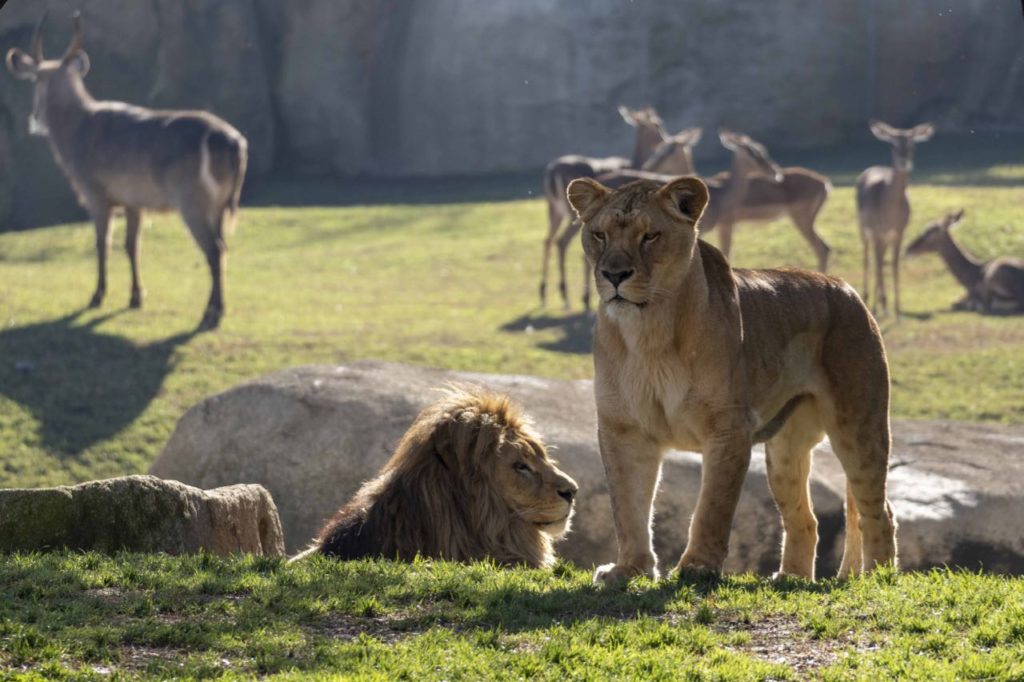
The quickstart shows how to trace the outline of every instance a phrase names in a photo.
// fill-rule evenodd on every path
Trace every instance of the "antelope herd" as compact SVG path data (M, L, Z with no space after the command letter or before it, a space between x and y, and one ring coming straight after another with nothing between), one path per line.
M802 167L780 168L763 145L744 134L721 129L718 140L731 154L731 169L703 179L709 190L709 203L698 226L703 233L718 228L720 249L728 258L736 224L743 222L768 222L786 215L814 251L818 270L826 273L832 249L815 228L815 222L833 186L827 177ZM565 308L570 308L565 277L565 251L582 226L566 207L565 188L575 178L591 178L612 189L640 179L666 183L685 175L697 175L692 150L701 138L701 128L690 128L674 136L668 136L657 113L651 107L635 112L620 106L619 111L629 124L637 129L633 160L616 157L600 159L578 156L563 156L551 162L544 171L544 185L550 220L544 246L540 291L541 305L545 304L551 244L558 244L560 294ZM886 253L891 252L895 317L901 316L899 272L903 237L911 212L906 192L916 144L929 140L936 130L930 122L900 130L880 121L872 121L868 128L876 138L891 145L893 166L870 166L856 181L856 206L863 251L863 297L876 315L888 314L884 272ZM963 210L931 225L904 251L906 256L932 251L939 252L953 275L969 292L953 306L955 310L1024 311L1024 260L1005 257L982 263L968 254L951 237L948 230L962 218ZM590 310L590 274L585 266L582 301L585 309ZM870 295L869 269L873 261L875 273L874 296Z
M45 11L33 34L30 53L11 47L5 61L14 77L34 83L29 133L46 138L56 161L94 223L97 260L97 284L88 305L98 307L105 297L107 260L112 238L111 217L122 210L126 220L125 248L131 265L131 308L142 307L143 291L140 269L142 211L178 211L207 260L213 287L199 327L216 328L225 310L224 283L228 235L235 222L247 164L247 140L224 120L204 111L156 111L120 102L94 100L83 83L91 61L82 46L80 14L74 14L71 44L59 59L44 59L41 43ZM815 253L818 271L826 272L832 250L814 226L832 188L829 178L803 167L780 168L763 145L742 133L719 129L718 140L731 154L731 169L704 179L711 199L700 225L702 232L717 228L721 251L728 257L737 223L770 221L786 215ZM702 138L702 128L689 128L670 136L654 108L635 110L620 105L619 114L636 131L632 158L565 155L546 165L543 182L549 222L545 238L539 292L542 305L546 302L551 249L557 246L559 291L564 308L570 307L566 281L566 252L581 228L565 196L571 181L589 177L613 189L642 178L664 183L680 176L697 175L692 151ZM892 147L892 165L865 169L856 182L857 215L863 248L863 296L877 315L889 312L884 273L885 256L890 250L895 314L900 315L900 265L902 240L911 215L907 189L915 145L929 140L936 130L930 122L902 130L874 120L870 125L871 134ZM961 219L950 216L934 224L906 250L906 255L936 250L969 293L955 307L983 311L1024 308L1024 269L1019 260L1003 258L981 264L953 242L948 230ZM583 305L589 311L591 277L584 268ZM869 268L874 262L875 290L870 296Z

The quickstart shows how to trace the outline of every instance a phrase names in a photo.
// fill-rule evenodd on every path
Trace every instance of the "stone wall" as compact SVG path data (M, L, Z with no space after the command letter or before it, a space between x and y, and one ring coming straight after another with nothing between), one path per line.
M615 112L615 104L656 105L672 130L693 125L726 126L750 132L775 149L826 145L865 135L865 120L876 115L899 126L934 119L942 131L1024 127L1024 46L1019 5L1013 2L913 0L895 3L884 0L691 0L626 0L481 2L477 0L289 0L155 0L145 3L92 0L84 6L85 43L94 64L87 82L95 95L153 106L207 108L229 119L249 137L254 178L269 172L344 175L429 176L531 170L561 153L628 154L631 133ZM77 216L69 191L52 162L45 142L26 137L30 88L4 73L0 97L0 230ZM0 47L27 46L41 5L34 0L10 0L0 14ZM47 54L59 54L67 42L70 13L80 2L51 1ZM704 153L715 147L713 136L705 136Z

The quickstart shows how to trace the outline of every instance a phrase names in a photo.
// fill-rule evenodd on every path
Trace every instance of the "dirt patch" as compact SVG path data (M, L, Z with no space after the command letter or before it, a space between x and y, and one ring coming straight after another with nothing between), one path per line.
M408 614L392 614L383 616L365 617L340 614L334 614L312 625L306 625L303 629L309 633L345 642L353 641L361 635L366 635L389 644L400 642L407 637L419 634L426 629L421 617L412 617Z
M773 615L754 622L721 622L714 625L714 629L724 633L743 633L749 636L749 642L727 647L770 663L787 665L801 676L806 676L823 667L831 665L837 661L840 652L855 643L845 639L818 639L810 637L795 618L789 616Z

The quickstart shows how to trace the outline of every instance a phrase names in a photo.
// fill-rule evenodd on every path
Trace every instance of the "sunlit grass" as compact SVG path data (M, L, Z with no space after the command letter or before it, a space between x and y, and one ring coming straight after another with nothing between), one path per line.
M580 247L574 243L569 256L569 289L575 311L566 315L553 297L545 311L539 310L537 293L546 217L542 201L536 199L481 203L244 209L232 242L227 289L229 311L221 330L199 335L191 333L203 310L210 285L203 260L175 215L157 215L144 227L143 275L148 294L144 311L128 311L128 262L119 248L111 257L108 298L102 311L82 310L95 284L92 228L83 223L0 235L0 486L53 484L144 471L159 451L181 413L204 397L281 367L372 358L473 371L532 374L571 379L591 377L593 368L587 351L589 322L578 313L582 276ZM1019 381L1024 327L1021 317L990 317L948 311L962 291L935 255L906 261L903 278L904 321L882 320L893 370L893 416L1024 422L1024 383ZM908 239L946 211L966 207L968 220L958 230L963 243L979 256L1024 255L1024 226L1018 220L1024 197L1021 187L912 185L913 213ZM764 226L742 225L734 240L734 262L739 266L813 265L813 253L787 221ZM819 230L835 249L833 272L861 287L861 248L855 225L852 187L838 185L819 219Z

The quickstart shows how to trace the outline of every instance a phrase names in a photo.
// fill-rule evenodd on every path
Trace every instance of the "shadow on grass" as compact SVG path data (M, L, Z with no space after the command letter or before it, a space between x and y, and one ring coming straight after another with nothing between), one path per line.
M561 330L562 337L553 341L544 340L538 343L536 347L557 352L579 354L588 354L592 351L594 318L591 314L583 312L567 315L534 314L528 313L502 325L500 331L512 333L518 332L527 333L550 329Z
M12 328L0 332L0 393L27 408L39 421L43 443L47 449L64 456L77 455L92 445L110 437L129 425L142 413L157 394L173 367L171 359L175 349L190 340L199 330L183 333L153 343L138 345L125 338L96 332L94 327L120 313L113 313L76 325L80 311L52 321Z

